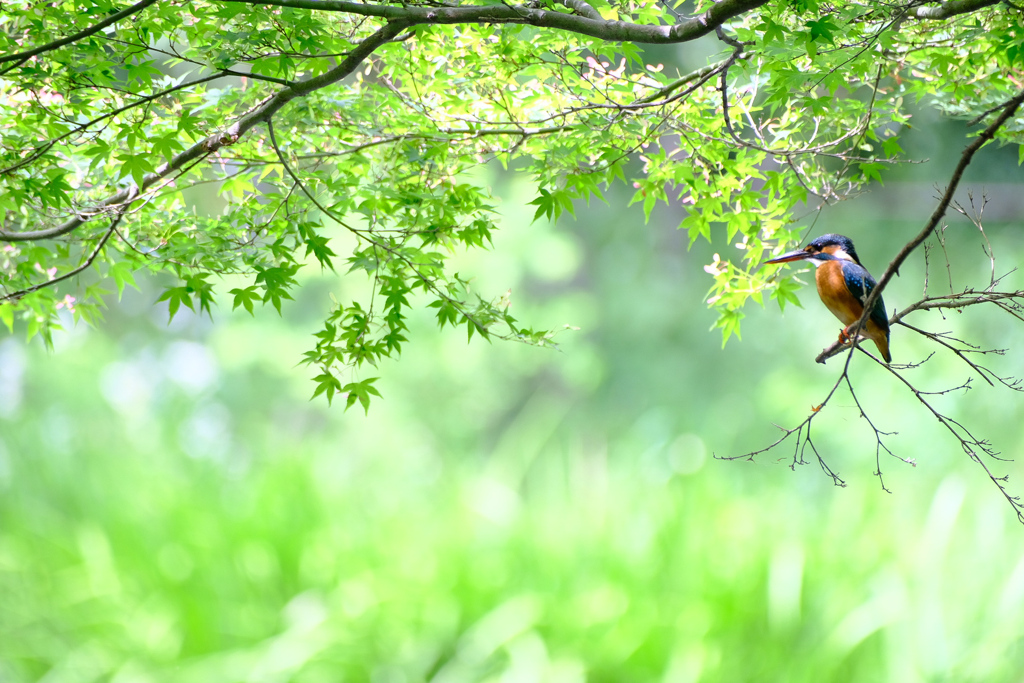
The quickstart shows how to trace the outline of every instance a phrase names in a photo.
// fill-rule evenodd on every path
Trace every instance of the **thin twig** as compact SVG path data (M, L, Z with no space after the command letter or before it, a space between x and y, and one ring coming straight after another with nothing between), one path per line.
M864 311L860 319L849 328L851 334L855 335L865 324L876 302L881 298L882 292L907 258L936 228L948 209L965 170L978 150L994 137L1001 127L1013 116L1024 101L1024 89L1019 94L1005 103L1002 114L998 117L964 150L958 163L954 170L947 188L935 210L923 229L903 247L889 265L864 303Z
M77 267L67 273L31 287L0 296L0 301L14 300L31 293L71 278L89 268L100 253L109 239L115 232L124 215L126 206L115 212L111 223L98 242L96 246L86 259Z

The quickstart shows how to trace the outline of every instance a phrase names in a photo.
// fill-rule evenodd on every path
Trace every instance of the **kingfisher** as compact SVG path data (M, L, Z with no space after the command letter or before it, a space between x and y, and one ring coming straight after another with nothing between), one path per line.
M876 285L876 281L861 264L852 241L846 236L835 234L825 234L815 239L802 249L790 252L766 261L766 265L803 260L808 260L816 266L815 278L819 296L825 305L845 326L840 333L839 340L844 343L849 340L849 327L859 320L864 310L864 303ZM887 364L891 362L889 347L889 325L883 301L880 297L875 303L861 333L875 343L882 357Z

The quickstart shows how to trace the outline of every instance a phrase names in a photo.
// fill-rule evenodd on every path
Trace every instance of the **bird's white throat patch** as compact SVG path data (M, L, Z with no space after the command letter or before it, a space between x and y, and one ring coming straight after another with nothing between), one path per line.
M853 257L840 247L836 247L832 254L834 256L839 259L850 261L854 261Z
M830 245L824 249L822 253L832 257L824 259L816 258L813 256L809 256L806 260L811 262L817 267L819 267L830 260L843 260L852 262L856 262L845 250L838 246L834 246Z

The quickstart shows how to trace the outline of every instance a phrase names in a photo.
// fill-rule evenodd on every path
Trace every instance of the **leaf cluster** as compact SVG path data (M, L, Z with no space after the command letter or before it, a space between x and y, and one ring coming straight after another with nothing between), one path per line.
M551 344L551 331L524 328L509 314L507 297L481 297L447 263L459 249L488 248L498 223L498 198L478 181L480 166L495 162L533 179L535 219L555 219L619 181L632 184L648 218L661 203L683 208L688 239L725 240L743 250L739 262L715 261L709 299L725 341L739 333L743 306L768 290L780 306L797 302L797 281L758 269L766 254L802 238L804 213L880 181L901 156L900 134L908 123L907 102L926 100L952 115L984 117L1021 87L1021 11L978 0L935 20L917 2L769 3L745 0L701 4L701 15L685 20L664 4L555 2L536 7L493 3L325 4L317 11L307 2L144 2L122 9L103 2L72 11L67 4L7 3L0 33L0 281L0 322L48 341L65 309L84 322L97 322L109 293L133 285L140 270L172 277L160 296L172 317L183 308L207 314L224 294L249 314L268 304L280 313L310 266L333 271L342 261L371 282L369 298L333 306L304 361L317 369L315 394L367 406L378 390L358 371L402 352L411 308L430 308L441 326L465 327L467 335ZM677 73L645 59L642 43L690 40L717 28L721 52L695 72ZM1021 141L1020 120L998 131L1001 141ZM211 212L197 200L214 189L220 206Z

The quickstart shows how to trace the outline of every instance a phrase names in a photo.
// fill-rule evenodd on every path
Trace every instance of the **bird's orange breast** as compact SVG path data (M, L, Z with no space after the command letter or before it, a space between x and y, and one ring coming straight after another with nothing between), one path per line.
M850 325L859 319L863 312L863 304L850 293L846 283L841 261L832 260L826 262L816 269L816 283L819 296L828 309L845 325Z

